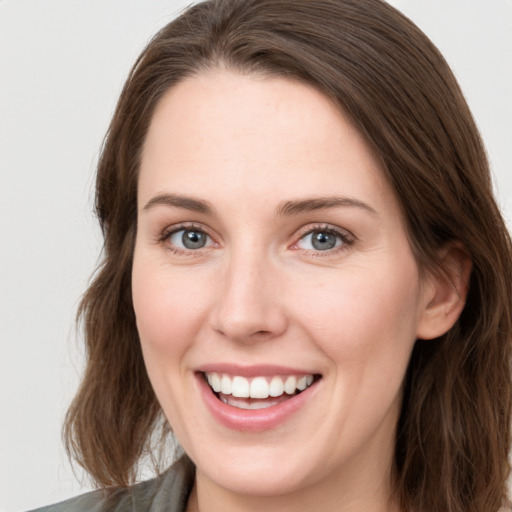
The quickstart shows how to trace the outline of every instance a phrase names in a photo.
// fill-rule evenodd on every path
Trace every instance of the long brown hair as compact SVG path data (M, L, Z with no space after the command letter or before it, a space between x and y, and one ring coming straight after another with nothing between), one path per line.
M96 209L105 239L102 263L84 297L79 312L86 333L87 365L80 389L69 410L64 430L68 450L101 486L127 485L133 481L139 459L146 453L162 414L145 371L133 312L130 283L137 210L137 180L141 150L156 104L170 87L189 76L220 66L239 72L291 78L311 84L336 103L361 132L379 160L401 206L413 251L421 269L439 269L438 248L454 240L463 245L474 262L466 305L455 327L437 340L416 342L406 377L403 408L398 426L393 476L395 493L404 509L419 512L496 512L505 498L511 414L512 254L510 238L493 197L486 157L477 128L453 74L436 48L412 22L381 0L212 0L193 6L157 34L135 63L123 90L106 138L97 172Z

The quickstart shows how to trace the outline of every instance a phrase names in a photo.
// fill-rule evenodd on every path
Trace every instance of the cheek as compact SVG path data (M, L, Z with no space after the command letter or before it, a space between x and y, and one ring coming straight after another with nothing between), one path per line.
M201 313L202 307L207 291L200 287L193 277L174 275L164 268L160 271L153 265L144 265L135 258L132 276L132 288L133 302L139 335L144 348L159 352L175 353L185 348L195 330L200 328L203 320Z
M416 336L416 330L421 297L417 268L412 256L410 260L403 262L399 269L393 264L379 266L373 271L370 265L365 266L364 271L353 267L344 269L332 275L330 279L317 282L307 295L303 295L299 304L301 321L304 328L336 366L340 370L359 375L371 370L381 375L402 370L407 364Z
M138 256L136 251L132 274L132 289L133 303L144 360L150 381L168 420L175 431L183 434L181 426L185 412L179 404L188 403L190 389L183 385L190 377L188 369L188 358L197 339L197 333L203 323L204 301L208 291L192 284L195 279L181 278L179 274L173 276L168 267L148 258L147 263Z

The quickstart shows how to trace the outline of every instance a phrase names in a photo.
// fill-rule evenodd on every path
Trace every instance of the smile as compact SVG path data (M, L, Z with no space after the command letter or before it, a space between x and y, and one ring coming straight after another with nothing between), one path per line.
M249 410L262 409L272 407L296 395L311 386L315 380L315 376L311 374L307 375L269 376L258 376L251 378L214 372L205 372L206 381L219 400L232 407Z
M263 432L274 428L289 420L310 404L315 402L311 399L320 391L323 378L322 374L279 366L267 365L242 366L225 363L203 365L194 372L199 391L211 415L223 426L242 432Z

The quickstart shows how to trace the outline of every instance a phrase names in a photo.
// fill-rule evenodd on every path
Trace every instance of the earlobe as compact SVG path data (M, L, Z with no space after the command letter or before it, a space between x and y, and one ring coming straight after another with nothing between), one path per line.
M417 338L426 340L436 338L446 333L456 322L465 306L472 266L471 258L465 248L459 243L451 243L442 249L440 256L440 266L437 271L430 274L426 279L424 290L424 303L418 324Z

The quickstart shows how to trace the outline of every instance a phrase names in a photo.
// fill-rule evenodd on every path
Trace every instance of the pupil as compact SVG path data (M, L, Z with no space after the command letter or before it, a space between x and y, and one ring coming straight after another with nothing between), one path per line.
M185 230L182 237L182 241L184 246L189 249L196 249L204 247L206 240L205 234L200 232L194 231Z
M312 238L312 244L315 249L322 250L327 250L335 247L336 243L336 237L332 234L324 232L314 232Z

